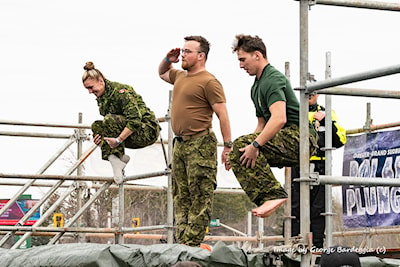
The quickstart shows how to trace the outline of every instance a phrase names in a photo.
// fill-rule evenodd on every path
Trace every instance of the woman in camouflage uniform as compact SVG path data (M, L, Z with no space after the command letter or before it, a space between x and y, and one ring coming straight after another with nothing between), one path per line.
M104 116L104 120L97 120L92 124L92 128L95 144L100 145L102 152L102 159L110 161L113 169L114 177L115 182L119 184L123 182L123 171L129 160L129 156L124 153L125 147L134 149L141 148L151 145L157 140L160 131L160 127L153 111L148 108L140 95L136 93L132 86L127 85L107 80L101 72L96 68L92 62L87 62L84 67L84 73L82 77L82 81L84 86L90 93L95 95L99 108L100 114Z

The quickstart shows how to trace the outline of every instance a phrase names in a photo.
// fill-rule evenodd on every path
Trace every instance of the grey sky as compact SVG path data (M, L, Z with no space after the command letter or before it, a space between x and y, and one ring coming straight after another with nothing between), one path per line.
M266 42L270 63L283 72L285 62L290 62L292 86L297 87L299 82L299 2L290 0L271 1L265 0L246 1L228 0L183 1L179 0L118 1L58 1L44 0L32 1L23 0L19 1L1 1L0 6L0 70L2 81L0 104L0 118L8 120L74 123L78 121L78 113L82 112L85 125L100 117L94 96L88 94L80 82L84 63L90 60L111 80L132 85L159 117L166 115L168 104L168 91L173 88L158 78L157 69L159 62L171 48L183 46L183 36L200 34L207 38L212 45L207 67L222 83L225 89L234 137L254 131L256 120L249 93L254 77L250 77L240 68L235 54L231 53L231 45L235 35L241 33L259 35ZM398 27L400 20L400 12L380 11L318 5L311 8L309 15L309 70L320 80L324 79L326 51L332 52L332 76L337 77L398 64L400 60ZM3 151L0 155L1 173L36 173L64 142L59 140L26 139L0 136ZM399 103L395 100L342 96L333 96L332 104L345 128L350 129L362 127L365 121L366 103L372 102L372 115L375 125L398 121ZM399 74L352 85L356 87L392 90L398 89L400 79ZM109 166L98 162L100 156L95 156L86 167L94 173L107 173ZM334 161L334 174L341 174L341 153L337 151ZM129 171L133 174L144 170L131 164ZM53 129L28 129L32 131L56 131ZM156 146L154 154L161 155L161 148ZM160 162L155 168L165 168L161 157ZM53 170L63 174L63 165ZM213 125L218 133L219 125L217 119ZM1 125L2 130L17 129ZM163 138L168 137L163 130ZM137 162L144 159L136 157Z

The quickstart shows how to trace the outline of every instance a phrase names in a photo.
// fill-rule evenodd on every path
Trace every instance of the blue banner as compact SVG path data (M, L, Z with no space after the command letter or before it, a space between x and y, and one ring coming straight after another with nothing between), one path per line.
M400 130L365 134L354 136L347 136L347 142L344 149L343 168L343 176L366 177L400 178ZM343 220L344 228L369 227L400 225L400 187L378 186L354 186L342 185Z

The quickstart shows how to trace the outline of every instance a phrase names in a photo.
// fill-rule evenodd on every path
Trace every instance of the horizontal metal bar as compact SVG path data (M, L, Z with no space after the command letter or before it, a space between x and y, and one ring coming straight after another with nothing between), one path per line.
M390 75L400 73L400 65L393 66L372 70L351 75L328 79L310 83L306 84L305 88L295 88L298 90L306 89L306 93L311 93L318 90L337 86L350 83L376 78Z
M361 177L339 176L331 176L319 175L318 180L320 184L344 185L366 185L371 186L375 185L388 186L400 186L400 179L396 178L373 178Z
M33 232L64 232L87 233L124 233L128 232L147 231L163 229L169 228L168 225L155 225L157 226L152 226L134 227L136 228L128 227L123 227L122 229L118 228L105 228L83 227L44 227L22 226L0 226L0 231L10 231Z
M382 129L394 128L395 127L400 127L400 122L393 122L395 123L390 123L378 125L371 125L367 128L362 128L346 130L346 135L356 134L360 133L371 132Z
M31 137L50 138L68 139L73 135L69 134L60 134L42 133L23 132L16 132L4 131L0 131L0 136L6 136L25 137Z
M170 170L164 170L166 171L162 171L149 173L137 175L128 176L123 180L127 181L140 179L145 178L161 176L168 175L170 172Z
M0 173L0 178L4 178L27 179L43 179L64 180L68 180L91 181L113 181L113 177L93 176L81 176L63 175L47 174L49 175L39 174L12 174ZM142 174L138 175L128 176L125 179L125 181L135 180L145 178L167 175L171 172L167 170L164 171L156 172Z
M26 181L20 180L8 180L4 178L0 178L0 186L22 186L26 184ZM36 181L34 183L29 186L42 187L53 187L55 183L54 182ZM70 184L64 184L59 187L61 187L65 188L70 186Z
M64 124L56 123L36 122L25 122L9 120L0 120L0 124L8 125L25 126L31 126L50 127L69 128L88 129L92 128L90 127L92 126L80 124Z
M400 233L400 228L364 228L366 229L355 230L357 229L343 231L333 232L333 237L360 236L374 236L392 234L396 234ZM220 240L225 241L247 241L260 242L260 238L263 241L284 241L282 235L276 236L266 236L262 237L254 236L210 236L206 235L204 241L216 241ZM94 229L94 232L86 232L85 237L114 238L113 228L83 228L89 230ZM124 234L124 238L139 239L153 239L158 240L166 237L165 235L159 234L138 234ZM42 232L40 227L36 227L36 231L32 232L32 236L54 236L57 232L61 232L64 228L58 228L42 227L45 228L49 228ZM13 230L15 226L0 226L0 235L7 234L8 231L16 231ZM26 230L22 231L18 231L14 232L14 235L22 235ZM146 231L138 228L132 228L133 232ZM66 232L65 235L73 235L74 231L70 232ZM54 229L60 229L56 231L50 231ZM8 230L3 230L3 227L4 227ZM153 229L156 231L161 229ZM84 232L86 231L78 231L80 232ZM152 230L145 230L150 231Z
M389 2L383 2L364 0L309 0L309 6L312 6L316 4L325 5L339 6L348 7L358 8L371 9L379 10L394 11L400 11L400 5L399 3ZM295 0L296 2L301 1L299 0Z
M0 178L4 178L23 179L43 179L64 180L69 180L90 181L100 181L104 182L109 181L113 181L113 177L92 176L79 176L63 175L59 175L51 174L53 175L35 174L12 174L0 173Z
M387 98L391 98L400 99L400 90L392 91L394 90L390 90L368 89L356 88L344 87L333 87L324 89L317 90L318 94L333 95L344 95L353 96L370 97Z
M163 186L135 185L133 184L124 184L124 189L127 190L135 190L158 191L165 191L167 188ZM242 190L244 189L234 188L220 188L216 187L218 188L213 192L217 193L230 194L244 194L246 193ZM0 186L21 186L25 184L27 182L23 181L16 181L12 180L8 181L7 179L3 178L1 178L0 182ZM31 186L44 187L50 187L54 186L54 183L48 182L37 181ZM95 189L100 188L102 184L92 184L91 187ZM113 184L108 188L111 189L119 189L119 186ZM61 187L65 188L70 186L70 184L64 184L59 187Z
M353 0L315 0L316 4L327 5L339 6L348 7L360 8L369 9L383 10L390 11L400 11L400 3L386 2L371 1L365 0L357 0L359 1Z

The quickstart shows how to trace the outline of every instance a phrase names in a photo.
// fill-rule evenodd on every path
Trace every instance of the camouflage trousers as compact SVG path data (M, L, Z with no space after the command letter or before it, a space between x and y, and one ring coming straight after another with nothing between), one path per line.
M250 200L258 206L262 205L265 201L274 199L287 198L287 194L281 184L276 179L270 167L277 167L281 168L285 166L290 167L299 165L299 148L300 134L298 126L294 125L281 129L275 136L275 137L259 148L259 155L254 168L248 168L240 163L240 157L243 153L238 150L250 144L255 140L259 133L255 133L238 137L233 143L233 148L229 155L230 164L234 173L242 188L250 198ZM314 154L317 146L316 135L310 134L310 155Z
M172 188L175 212L176 234L179 243L191 246L199 246L203 240L206 233L206 229L210 221L214 196L214 191L216 187L217 161L217 140L214 132L207 135L186 141L179 141L176 137L173 149L172 174Z
M156 142L158 138L160 131L160 127L157 121L150 121L146 123L142 123L142 127L135 129L131 135L120 145L115 148L111 148L108 143L103 140L100 144L102 155L102 160L108 160L108 156L113 154L120 158L125 154L125 147L134 149L141 148L148 146ZM92 126L91 126L94 136L98 134L102 136L102 138L107 137L118 137L127 124L125 117L121 115L107 114L104 118L104 120L100 120L93 122Z

